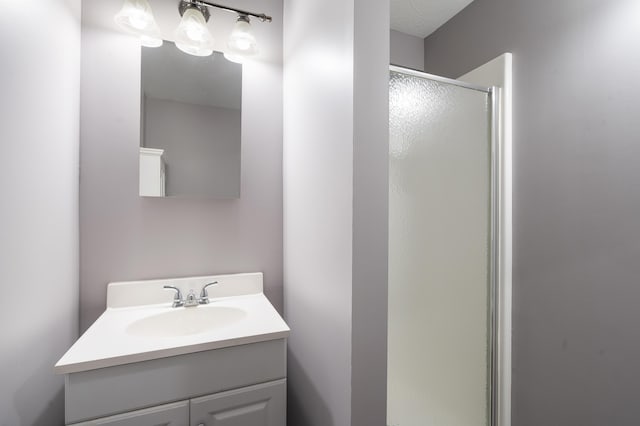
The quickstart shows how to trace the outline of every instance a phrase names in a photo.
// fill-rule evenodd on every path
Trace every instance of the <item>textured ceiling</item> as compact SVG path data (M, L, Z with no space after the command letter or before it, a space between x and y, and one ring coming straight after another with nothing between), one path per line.
M423 38L428 36L472 2L474 0L391 0L391 29Z

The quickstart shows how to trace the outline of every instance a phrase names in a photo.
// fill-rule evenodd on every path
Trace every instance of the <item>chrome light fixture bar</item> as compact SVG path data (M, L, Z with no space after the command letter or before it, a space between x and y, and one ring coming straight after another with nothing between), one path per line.
M245 16L254 17L258 19L262 22L266 22L271 23L273 18L263 13L257 13L251 12L244 10L222 5L209 2L201 0L183 0L183 2L190 3L199 6L213 7L219 9L238 14L240 16Z

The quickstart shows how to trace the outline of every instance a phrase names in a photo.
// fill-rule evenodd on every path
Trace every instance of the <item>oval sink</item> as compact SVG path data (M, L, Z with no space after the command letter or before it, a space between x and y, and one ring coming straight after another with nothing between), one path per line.
M192 335L211 331L240 321L247 314L242 309L227 307L217 307L209 305L187 308L176 308L168 312L165 312L140 319L132 323L127 327L126 332L131 335L143 337L176 337Z

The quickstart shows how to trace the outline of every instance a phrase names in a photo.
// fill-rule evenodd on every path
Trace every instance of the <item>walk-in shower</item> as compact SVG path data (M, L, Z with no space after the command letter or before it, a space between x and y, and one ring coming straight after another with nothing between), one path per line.
M478 86L392 66L390 74L390 172L388 382L388 425L396 426L496 426L498 288L500 167L498 119L499 115L499 89Z

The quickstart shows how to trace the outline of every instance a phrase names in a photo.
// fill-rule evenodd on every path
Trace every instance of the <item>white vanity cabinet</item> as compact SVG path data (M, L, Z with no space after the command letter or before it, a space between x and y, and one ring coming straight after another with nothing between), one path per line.
M69 374L65 386L66 424L76 426L154 426L158 425L177 426L284 426L286 422L286 346L284 338L263 342L189 354Z
M263 293L263 278L261 273L251 273L116 283L109 283L107 291L107 309L55 365L55 372L65 375L65 424L76 426L284 426L286 418L286 341L290 330ZM187 306L185 295L200 294L195 305Z

